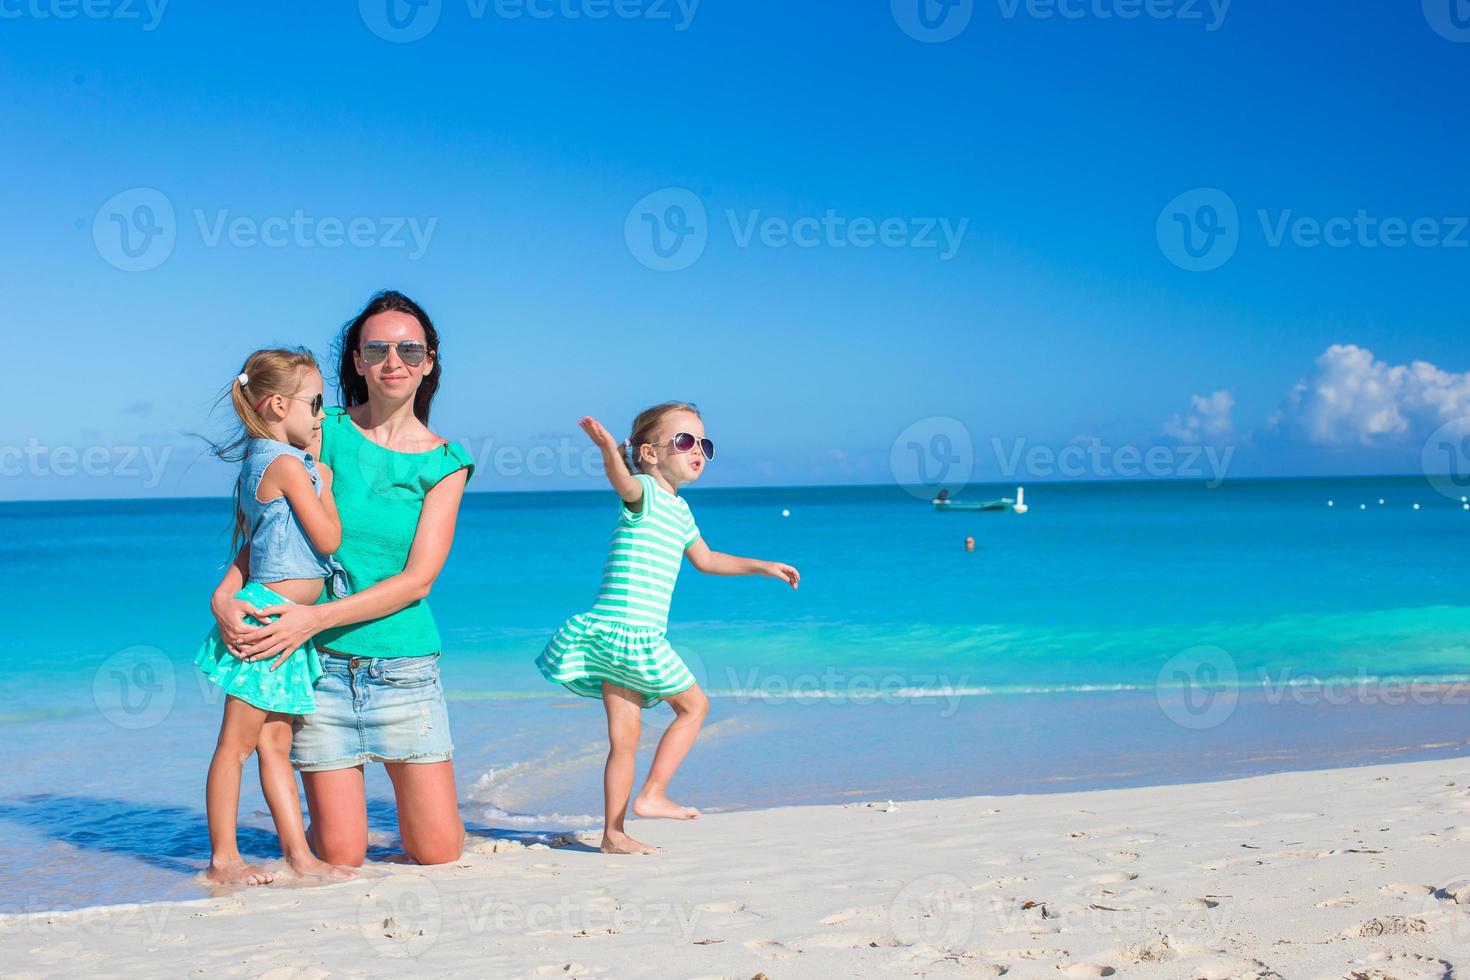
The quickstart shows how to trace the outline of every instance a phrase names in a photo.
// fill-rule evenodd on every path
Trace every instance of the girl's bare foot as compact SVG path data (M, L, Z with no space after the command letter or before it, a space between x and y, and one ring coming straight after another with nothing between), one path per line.
M600 848L603 853L614 854L634 854L645 855L658 853L658 848L638 841L622 832L608 830L604 834Z
M293 871L299 876L335 880L345 880L357 877L355 873L347 869L322 861L309 852L304 854L287 856L287 860Z
M275 880L274 873L260 866L248 864L241 859L217 863L212 862L206 873L207 880L219 884L245 885L252 886L268 884Z
M695 808L678 805L661 793L650 793L646 790L633 801L632 810L638 816L644 818L659 818L679 820L697 819L701 812Z

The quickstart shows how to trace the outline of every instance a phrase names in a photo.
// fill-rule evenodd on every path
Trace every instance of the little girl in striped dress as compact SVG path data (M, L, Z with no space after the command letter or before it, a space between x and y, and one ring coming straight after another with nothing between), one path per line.
M578 424L602 451L606 475L623 502L593 610L573 616L560 627L536 661L542 675L580 695L603 699L611 742L604 775L606 822L600 849L606 853L651 854L658 849L629 837L623 828L633 784L642 710L667 699L676 716L662 737L645 784L632 804L634 814L646 818L695 819L700 811L673 803L666 794L668 783L691 748L708 710L708 699L665 636L670 598L684 555L698 571L720 575L768 575L798 588L800 574L791 565L713 552L704 544L687 503L677 495L680 487L697 479L715 452L695 405L668 401L644 411L635 420L631 438L620 445L597 420L585 416Z

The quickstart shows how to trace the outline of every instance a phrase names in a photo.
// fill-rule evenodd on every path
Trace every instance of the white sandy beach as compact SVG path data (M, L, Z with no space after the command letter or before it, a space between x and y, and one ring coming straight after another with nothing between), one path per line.
M1470 852L1470 758L1250 778L1218 783L1060 794L798 808L710 815L693 824L638 823L634 833L666 848L657 857L606 857L577 843L549 849L474 838L462 862L441 868L370 864L361 881L312 889L277 885L199 901L0 918L5 977L194 975L287 978L396 976L533 977L856 977L886 974L975 977L1136 977L1439 978L1470 969L1470 904Z

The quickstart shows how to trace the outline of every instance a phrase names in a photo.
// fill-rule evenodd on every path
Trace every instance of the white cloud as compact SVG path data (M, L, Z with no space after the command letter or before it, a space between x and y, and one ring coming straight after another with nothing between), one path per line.
M1218 390L1207 396L1192 395L1190 410L1186 413L1175 413L1163 426L1165 435L1184 443L1217 443L1228 439L1234 434L1234 423L1231 416L1235 403L1234 395L1229 390Z
M1421 438L1445 421L1470 415L1470 372L1453 374L1421 360L1407 365L1392 365L1376 360L1370 350L1349 344L1331 346L1315 360L1315 368L1292 389L1282 407L1268 419L1265 430L1299 438L1314 445L1353 445L1376 447Z

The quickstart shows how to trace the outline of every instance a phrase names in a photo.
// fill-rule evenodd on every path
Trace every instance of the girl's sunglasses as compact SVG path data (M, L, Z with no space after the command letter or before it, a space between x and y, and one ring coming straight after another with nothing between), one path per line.
M365 365L376 365L383 362L387 357L390 348L396 347L399 358L408 366L418 366L426 359L428 351L425 342L408 340L395 342L373 341L362 344L358 351Z
M678 432L670 440L670 444L676 453L685 453L694 449L697 445L706 459L713 461L715 450L713 442L707 438L697 438L688 432Z
M313 417L321 415L323 411L324 399L323 394L319 393L309 398L292 395L286 395L280 396L292 400L308 402ZM255 404L255 413L259 413L264 404L273 395L266 395Z

